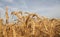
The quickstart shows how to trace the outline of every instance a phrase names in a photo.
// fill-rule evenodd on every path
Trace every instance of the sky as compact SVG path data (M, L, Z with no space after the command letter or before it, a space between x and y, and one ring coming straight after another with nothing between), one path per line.
M5 18L6 5L7 7L8 5L8 9L9 15L11 18L11 14L9 14L13 11L18 11L16 10L26 12L37 13L38 15L45 16L51 18L60 18L60 0L0 0L0 17Z

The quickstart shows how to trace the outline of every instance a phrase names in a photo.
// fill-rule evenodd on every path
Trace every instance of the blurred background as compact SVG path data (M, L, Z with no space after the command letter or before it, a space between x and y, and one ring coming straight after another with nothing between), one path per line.
M26 12L37 13L38 15L45 16L49 18L60 18L60 0L0 0L0 17L4 19L5 17L6 6L8 6L9 17L13 16L10 14L12 11L21 11ZM14 18L15 18L15 17L14 16ZM10 19L11 19L11 18L10 17Z

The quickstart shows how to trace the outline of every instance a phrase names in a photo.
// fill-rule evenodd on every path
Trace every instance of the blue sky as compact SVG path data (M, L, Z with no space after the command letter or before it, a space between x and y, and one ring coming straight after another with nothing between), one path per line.
M5 7L8 6L9 10L8 9L10 18L11 17L10 14L11 16L10 12L13 11L17 11L18 10L26 12L31 12L39 14L39 15L48 17L53 18L60 18L60 0L0 0L0 18L2 16L3 19L5 16Z

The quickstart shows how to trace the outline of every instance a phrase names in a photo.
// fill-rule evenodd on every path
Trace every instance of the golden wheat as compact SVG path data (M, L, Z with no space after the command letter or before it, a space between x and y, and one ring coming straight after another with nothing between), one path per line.
M44 17L44 18L39 17L37 14L28 13L24 13L24 14L28 14L23 16L23 14L20 10L20 12L14 12L10 13L12 14L16 16L17 16L18 20L17 21L19 22L13 23L6 23L4 26L3 21L4 20L0 18L0 37L60 37L60 20L56 19L49 19ZM7 19L7 16L6 17Z

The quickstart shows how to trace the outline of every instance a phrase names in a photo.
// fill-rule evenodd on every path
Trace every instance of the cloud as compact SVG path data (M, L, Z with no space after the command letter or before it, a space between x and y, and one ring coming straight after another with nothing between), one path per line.
M50 7L42 7L38 10L36 12L44 16L50 17L53 18L60 18L59 15L60 17L60 6L52 6Z
M4 4L0 3L0 7L1 6Z
M12 0L6 0L4 1L12 3L14 1Z
M0 7L0 12L4 12L5 10L4 9Z
M0 0L3 2L1 3L0 4L0 8L3 4L3 7L2 8L6 6L7 4L9 6L9 10L10 12L13 11L17 11L18 10L23 11L34 12L44 16L50 17L54 18L52 17L59 17L60 19L60 0Z
M0 7L0 16L2 19L3 17L4 19L5 11L4 9Z

